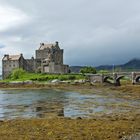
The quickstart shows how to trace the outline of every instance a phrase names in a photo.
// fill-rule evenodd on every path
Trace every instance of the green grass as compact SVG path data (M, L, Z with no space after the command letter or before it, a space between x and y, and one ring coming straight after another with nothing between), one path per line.
M29 80L36 81L48 81L52 80L57 79L61 81L66 80L74 80L85 79L85 76L84 76L80 74L48 74L34 73L30 73L26 72L19 75L19 76L15 78L11 77L7 78L9 79L1 80L0 82L4 82L17 81L25 81Z

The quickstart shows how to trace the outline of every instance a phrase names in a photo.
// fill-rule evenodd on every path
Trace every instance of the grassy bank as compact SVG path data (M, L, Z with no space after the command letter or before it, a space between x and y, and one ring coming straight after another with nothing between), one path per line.
M12 76L14 75L10 75L9 78L8 78L4 80L0 80L2 82L18 81L29 81L27 80L36 81L48 81L52 80L57 79L61 81L68 80L73 80L86 79L84 78L86 77L81 74L48 74L36 73L32 73L24 72L24 73L16 75Z

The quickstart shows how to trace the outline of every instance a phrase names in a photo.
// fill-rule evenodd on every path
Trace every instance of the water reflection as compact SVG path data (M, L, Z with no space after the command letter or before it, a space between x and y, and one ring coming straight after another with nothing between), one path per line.
M104 113L108 114L117 112L118 113L130 111L134 109L140 109L139 107L140 103L139 101L128 100L117 98L112 96L105 96L104 94L100 95L96 94L97 93L91 94L82 94L75 92L69 92L57 90L5 90L0 90L0 119L12 119L18 117L24 117L28 118L32 117L43 118L60 116L67 117L91 117L96 114L100 114L99 115Z
M59 102L48 103L46 102L41 102L43 103L38 103L33 107L33 111L36 113L36 117L42 118L53 117L60 116L64 117L64 108L63 103Z
M64 116L63 106L63 102L65 98L65 96L64 92L60 91L50 90L14 90L10 91L0 91L0 118L4 118L9 119L17 117L40 117L59 116Z

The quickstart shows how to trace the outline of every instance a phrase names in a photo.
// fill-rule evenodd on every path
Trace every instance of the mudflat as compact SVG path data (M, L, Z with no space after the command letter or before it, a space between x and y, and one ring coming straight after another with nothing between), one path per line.
M48 140L61 140L65 139L67 140L69 139L74 140L72 139L79 140L118 140L122 138L128 137L136 133L140 132L140 118L138 114L134 114L131 117L128 113L125 117L119 116L120 117L117 116L103 117L99 119L83 119L79 118L75 119L65 118L40 119L28 119L26 120L20 119L8 121L0 122L0 138L3 140L19 140L27 139Z

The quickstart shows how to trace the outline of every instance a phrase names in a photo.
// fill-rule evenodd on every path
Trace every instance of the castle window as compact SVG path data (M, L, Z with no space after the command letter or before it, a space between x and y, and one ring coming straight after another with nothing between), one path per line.
M11 65L8 66L11 67Z
M15 64L13 64L13 67L15 67Z
M55 50L53 50L53 54L55 54Z

